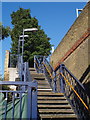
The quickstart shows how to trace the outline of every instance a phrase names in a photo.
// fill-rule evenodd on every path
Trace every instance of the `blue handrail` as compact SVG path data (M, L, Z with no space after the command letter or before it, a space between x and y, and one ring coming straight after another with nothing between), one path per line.
M87 120L90 116L90 107L89 105L90 99L85 89L85 88L81 82L68 70L64 64L60 64L55 71L53 68L47 60L46 57L42 56L35 56L34 59L34 64L36 65L34 65L38 72L40 68L40 67L37 66L43 66L43 73L45 73L46 77L47 77L51 87L52 88L54 92L63 92L69 101L73 108L77 114L79 119L83 120ZM38 58L39 58L42 57L43 59L44 60L40 63Z
M3 103L1 108L0 109L1 110L0 113L0 118L5 119L10 118L8 119L12 118L13 120L17 118L18 119L23 119L21 118L30 119L28 120L33 119L37 120L37 83L36 81L30 82L25 82L17 81L19 82L7 81L0 81L0 85L10 85L8 86L12 85L19 86L21 89L21 86L27 86L27 90L21 90L23 89L17 90L0 90L0 93L3 93L4 95L4 99L3 98L2 103L4 100L4 103ZM9 96L10 97L10 101L9 99L10 102L8 102ZM4 110L4 111L2 110L3 108ZM36 106L33 106L34 105Z
M0 80L0 85L3 85L16 86L16 89L12 90L0 90L0 93L3 93L4 95L5 100L2 101L5 101L2 107L4 111L3 114L0 110L0 119L1 117L5 120L8 118L12 118L14 120L16 118L20 119L21 120L23 118L29 119L27 120L33 119L37 120L37 82L34 80L32 80L29 69L28 62L23 62L22 58L23 57L19 55L15 55L17 56L17 60L14 67L18 68L17 69L17 73L18 71L20 81L3 81L1 82ZM10 66L8 67L12 67L14 66ZM23 96L24 94L24 98ZM10 104L9 102L10 100ZM18 107L17 105L18 103Z

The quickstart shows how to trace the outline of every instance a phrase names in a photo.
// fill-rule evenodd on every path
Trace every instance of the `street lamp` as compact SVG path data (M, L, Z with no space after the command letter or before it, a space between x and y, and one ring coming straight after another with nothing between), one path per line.
M24 37L30 37L28 35L24 35ZM21 38L23 38L23 35L18 36Z
M23 31L37 31L39 29L35 28L26 28L28 29L23 29Z
M20 43L22 40L22 59L23 57L23 49L24 39L22 39L20 38L27 37L29 36L27 35L21 35L19 36L18 49L18 56L20 53Z
M23 55L24 43L24 37L26 36L27 38L27 35L24 35L24 32L30 31L31 32L39 30L36 28L26 28L28 29L23 29L23 33L22 38L23 36L22 47L22 58L23 60Z

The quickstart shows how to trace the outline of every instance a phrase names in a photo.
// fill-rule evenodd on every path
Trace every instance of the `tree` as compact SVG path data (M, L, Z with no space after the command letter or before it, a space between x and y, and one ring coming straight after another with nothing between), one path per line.
M10 90L10 88L6 85L0 85L0 90ZM3 81L2 75L0 73L0 81Z
M11 32L12 44L11 53L13 54L17 54L18 46L18 40L20 35L22 35L23 31L23 27L24 29L29 28L38 28L38 31L34 32L26 32L24 33L29 35L29 37L27 38L25 38L24 51L24 61L28 61L30 64L31 67L33 65L33 61L34 55L43 55L48 56L50 53L51 48L50 39L45 33L43 29L40 28L42 27L38 25L38 21L35 17L31 17L30 12L31 14L30 9L25 9L21 8L15 12L12 13L11 16L13 27L12 31Z
M10 33L10 27L4 27L0 22L0 40L2 40L8 37Z

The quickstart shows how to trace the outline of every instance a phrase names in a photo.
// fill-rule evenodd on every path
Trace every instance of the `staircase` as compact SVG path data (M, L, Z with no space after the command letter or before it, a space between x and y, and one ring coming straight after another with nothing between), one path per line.
M38 84L38 114L39 112L38 120L42 120L46 119L45 120L49 119L50 120L50 119L63 120L77 120L77 117L74 112L72 108L71 109L71 105L68 102L63 93L54 93L50 87L49 83L48 82L43 73L37 73L35 69L34 68L30 68L30 71L32 79L37 80Z

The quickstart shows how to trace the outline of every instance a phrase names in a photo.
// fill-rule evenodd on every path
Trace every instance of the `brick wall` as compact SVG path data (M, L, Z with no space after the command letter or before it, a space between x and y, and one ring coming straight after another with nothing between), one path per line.
M90 2L88 2L88 3L85 7L82 12L76 20L62 40L54 52L51 56L50 60L52 65L53 65L54 69L56 69L59 64L64 63L69 70L80 80L85 84L86 81L88 81L87 83L90 81L88 76L89 76L88 71L86 70L88 70L89 60L89 54L90 54L89 50L90 34L89 18ZM88 75L84 76L86 72ZM81 78L84 78L82 81ZM88 80L87 79L88 77Z

